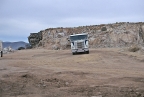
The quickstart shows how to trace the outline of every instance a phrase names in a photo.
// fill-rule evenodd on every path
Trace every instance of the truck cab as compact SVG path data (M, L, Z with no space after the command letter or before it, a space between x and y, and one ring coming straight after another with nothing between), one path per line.
M3 52L2 41L0 41L0 56L3 57Z
M89 47L88 38L88 34L86 33L80 33L82 34L78 34L70 35L71 49L73 55L75 55L75 54L80 52L84 52L88 54L89 54Z

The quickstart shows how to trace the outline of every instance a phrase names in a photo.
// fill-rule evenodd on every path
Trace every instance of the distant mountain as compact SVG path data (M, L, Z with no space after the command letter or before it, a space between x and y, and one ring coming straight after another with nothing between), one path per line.
M3 42L3 48L8 47L10 46L11 48L16 50L17 49L20 47L24 47L24 49L27 43L28 45L28 43L21 41L17 42Z

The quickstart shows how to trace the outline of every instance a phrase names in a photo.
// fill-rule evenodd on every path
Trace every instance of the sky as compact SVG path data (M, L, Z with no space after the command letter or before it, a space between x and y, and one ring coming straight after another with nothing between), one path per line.
M4 41L5 42L7 41L12 42L21 41L28 42L28 41L27 37L32 33L36 33L40 31L40 30L44 30L48 28L67 27L76 27L80 26L93 25L106 24L120 22L144 22L144 0L0 0L0 40Z

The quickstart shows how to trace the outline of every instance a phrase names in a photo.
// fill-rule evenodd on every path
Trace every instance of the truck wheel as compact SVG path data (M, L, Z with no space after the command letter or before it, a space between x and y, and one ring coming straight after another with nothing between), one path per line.
M1 57L3 57L3 51L1 51Z
M89 51L86 51L86 54L89 54Z
M74 52L71 54L75 55L77 53Z

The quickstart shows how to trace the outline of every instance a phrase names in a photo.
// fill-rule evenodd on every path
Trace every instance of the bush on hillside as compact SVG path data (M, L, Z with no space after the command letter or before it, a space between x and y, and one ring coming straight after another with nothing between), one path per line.
M105 26L101 28L101 31L107 31L107 28Z
M131 52L135 52L140 50L141 48L137 45L132 45L131 48L130 46L128 50Z
M22 50L26 48L23 47L19 47L18 50Z

